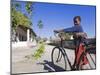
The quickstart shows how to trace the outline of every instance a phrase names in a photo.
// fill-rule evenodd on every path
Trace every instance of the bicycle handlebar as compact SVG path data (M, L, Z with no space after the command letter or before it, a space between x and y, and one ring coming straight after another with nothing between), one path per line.
M85 37L87 37L86 33L81 32L77 33L76 32L71 35L75 35L74 34L77 36L80 36L84 38L84 36L86 40L89 40ZM55 37L59 36L62 42L63 38L61 35L62 34L65 32L54 32ZM84 42L84 45L87 46L94 44L96 44L96 42Z
M76 37L76 38L80 37L85 38L87 38L87 34L83 32L75 32L71 33L73 32L67 32L70 33ZM61 38L64 33L65 35L65 32L60 32L54 31L54 34L57 38L57 34L56 36L57 33L60 38Z

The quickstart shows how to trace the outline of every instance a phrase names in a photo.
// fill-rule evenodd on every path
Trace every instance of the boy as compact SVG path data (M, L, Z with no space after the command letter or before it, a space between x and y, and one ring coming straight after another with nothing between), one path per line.
M75 25L69 28L58 30L54 30L54 32L68 32L66 33L71 32L83 32L83 29L81 25L80 26L81 21L81 17L80 16L76 16L73 18L74 24Z
M79 49L80 42L82 42L82 41L79 37L82 35L77 33L81 33L84 33L83 29L81 25L81 17L80 16L76 16L73 18L74 24L75 25L69 28L58 30L54 30L54 32L59 33L59 32L72 33L76 33L73 37L74 37L74 43L76 48L75 49L75 60L73 66L73 68L76 68L74 66L76 66L80 56L81 55L77 53L80 53L81 51L80 52L78 51ZM84 64L82 64L87 66L82 66L84 70L85 69L88 69L86 68L90 66L86 64L88 63L87 62L86 57L84 62L83 60ZM87 37L85 36L81 36L85 38Z

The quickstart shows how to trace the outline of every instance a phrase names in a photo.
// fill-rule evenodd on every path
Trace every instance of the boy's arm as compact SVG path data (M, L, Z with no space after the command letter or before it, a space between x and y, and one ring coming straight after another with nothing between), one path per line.
M54 30L55 33L64 32L63 30L65 29L60 29L62 30Z
M63 29L63 32L67 32L65 33L72 32L76 32L78 29L74 26L69 28Z
M79 27L74 26L69 28L59 30L55 30L53 31L58 33L61 32L71 33L69 32L83 32L83 30L81 26Z
M72 27L69 28L57 30L54 30L54 32L59 33L60 32L64 32L68 33L69 32L73 32L74 30L74 28Z

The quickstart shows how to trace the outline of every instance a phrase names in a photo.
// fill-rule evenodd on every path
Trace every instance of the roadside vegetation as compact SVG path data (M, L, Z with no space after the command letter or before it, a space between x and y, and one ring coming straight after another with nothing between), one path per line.
M37 48L37 49L33 54L25 56L25 58L29 59L36 60L40 59L44 53L45 49L45 43L42 39L41 41L39 41Z
M34 54L34 58L37 59L41 58L42 54L43 55L45 48L45 43L42 41L40 41L38 45L38 48Z
M11 24L12 30L12 34L13 32L16 38L16 31L19 25L21 25L28 28L34 27L33 24L32 20L33 22L32 17L34 16L31 16L35 13L33 12L34 10L34 2L25 2L23 6L20 2L16 1L12 1L11 6L11 20L12 26ZM35 59L39 59L42 55L44 53L45 47L45 41L44 43L43 39L38 39L37 42L38 43L36 52L30 55L26 55L25 58L30 59L30 58ZM44 25L43 24L42 20L40 19L37 24L38 29L42 30ZM26 11L22 11L22 9L24 10Z

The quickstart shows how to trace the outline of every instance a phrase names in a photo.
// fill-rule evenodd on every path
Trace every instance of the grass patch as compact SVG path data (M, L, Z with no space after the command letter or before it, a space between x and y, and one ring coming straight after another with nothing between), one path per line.
M44 42L41 41L39 44L38 48L34 54L35 55L33 55L35 59L37 59L41 58L42 54L43 54L45 49L45 45Z

